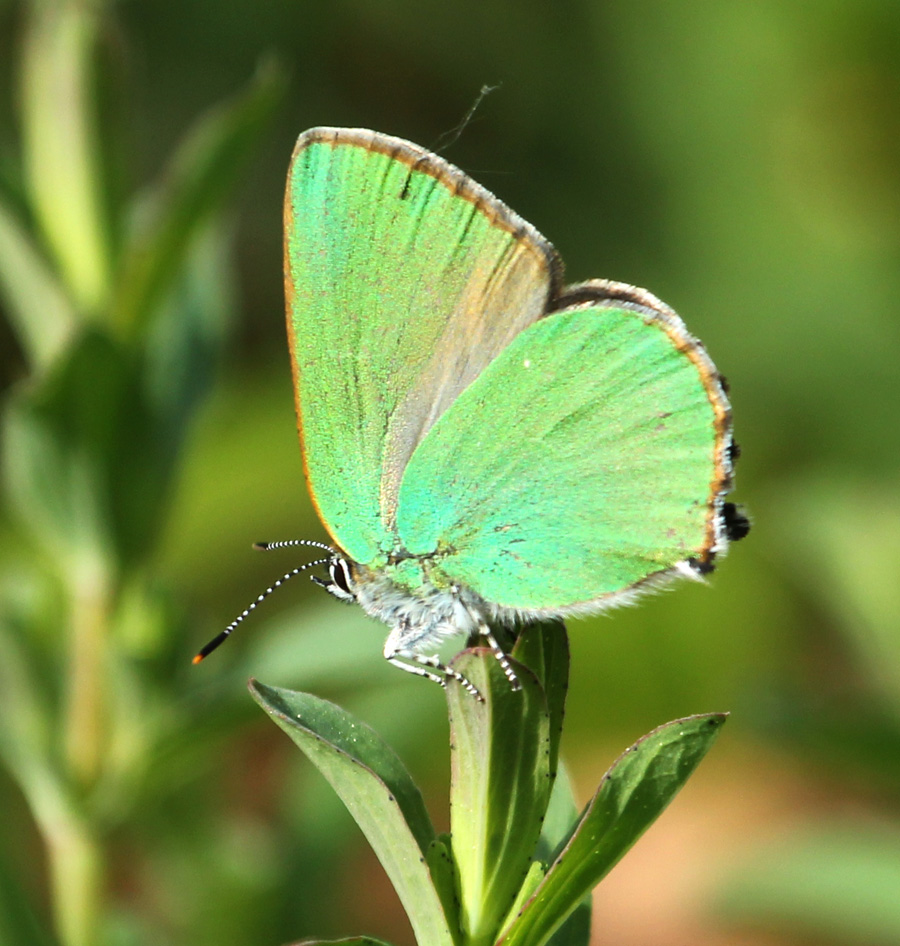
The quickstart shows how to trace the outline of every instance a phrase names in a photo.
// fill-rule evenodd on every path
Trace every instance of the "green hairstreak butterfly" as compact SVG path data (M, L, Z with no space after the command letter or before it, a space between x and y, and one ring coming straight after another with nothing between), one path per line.
M491 629L536 619L595 613L629 601L680 576L701 577L732 541L745 535L749 524L727 497L736 451L725 384L703 347L673 310L644 289L602 279L564 286L560 258L542 235L459 169L412 143L368 130L315 128L300 135L290 167L285 202L285 276L288 336L306 477L316 508L335 545L315 565L326 565L329 577L315 579L337 598L355 602L390 628L383 654L393 664L443 683L454 674L434 656L439 643L452 635L483 635L493 647L514 686L516 679ZM255 604L196 657L200 659L225 638ZM265 544L269 548L315 542Z

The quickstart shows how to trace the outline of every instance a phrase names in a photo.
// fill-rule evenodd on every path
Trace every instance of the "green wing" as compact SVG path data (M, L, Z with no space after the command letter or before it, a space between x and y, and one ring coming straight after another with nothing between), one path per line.
M720 523L721 501L730 484L730 414L727 400L714 366L674 312L640 289L599 282L569 290L570 305L524 330L446 412L413 454L402 481L397 522L403 545L413 554L427 557L435 583L463 583L494 604L532 611L573 611L601 607L644 582L682 571L690 560L701 572L724 542Z
M301 135L289 171L285 208L285 269L288 329L300 429L309 486L324 523L338 545L356 562L375 563L396 545L395 520L400 479L412 452L457 396L521 330L538 318L557 289L559 266L553 249L535 230L454 167L413 144L369 131L319 128Z

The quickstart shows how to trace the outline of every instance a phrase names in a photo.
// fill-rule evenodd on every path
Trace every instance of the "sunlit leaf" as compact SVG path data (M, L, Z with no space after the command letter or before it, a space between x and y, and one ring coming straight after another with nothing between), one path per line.
M419 943L437 946L452 946L453 941L440 899L434 887L426 861L427 850L436 837L420 793L400 760L373 730L333 704L309 694L269 687L253 681L250 691L260 705L303 751L334 788L365 835L389 876L408 915Z
M80 312L96 316L107 299L111 277L99 165L92 85L98 15L94 5L78 3L34 3L27 6L29 13L22 62L24 164L34 211L48 245L57 262L69 292Z
M585 810L574 833L551 866L544 881L501 942L506 946L542 946L592 889L620 859L664 809L687 780L710 747L726 717L722 713L680 719L656 729L625 752L606 774L596 794Z
M0 202L0 289L12 327L27 358L35 370L44 369L63 350L77 326L77 317L61 283L39 251L32 238L10 208Z

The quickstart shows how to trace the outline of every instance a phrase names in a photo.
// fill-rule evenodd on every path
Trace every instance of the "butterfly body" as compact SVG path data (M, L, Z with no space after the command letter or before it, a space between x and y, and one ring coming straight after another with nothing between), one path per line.
M725 386L704 348L673 310L647 291L624 283L597 279L564 288L560 257L540 233L464 173L428 151L403 140L361 129L315 128L299 136L289 172L285 201L285 279L289 346L306 477L313 500L334 544L325 588L388 626L385 654L393 663L442 682L453 674L432 653L447 636L480 634L490 641L512 682L515 677L493 636L492 626L604 611L679 577L700 577L749 526L727 497L736 453Z
M410 560L413 567L401 570L406 574L397 574L396 565L377 569L357 567L354 571L357 576L352 585L356 601L368 615L380 621L393 630L385 650L410 650L421 652L436 648L448 637L471 634L491 616L486 603L470 589L453 585L436 586L418 562ZM410 582L419 572L419 580L414 588Z

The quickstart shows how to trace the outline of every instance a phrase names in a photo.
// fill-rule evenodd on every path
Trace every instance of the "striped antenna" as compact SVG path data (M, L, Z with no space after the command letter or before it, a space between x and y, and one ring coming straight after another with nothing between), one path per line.
M254 543L253 548L261 551L266 551L299 546L305 546L318 548L329 552L335 554L334 549L330 546L314 540L295 539L293 540L287 540L271 542L258 542Z
M325 564L331 561L331 555L299 566L286 573L263 592L222 631L199 651L192 660L192 664L198 664L225 641L236 628L264 600L275 590L292 578L309 568ZM304 540L290 540L272 543L256 543L253 547L262 550L267 550L302 545L317 547L328 551L334 554L332 548L319 542Z

